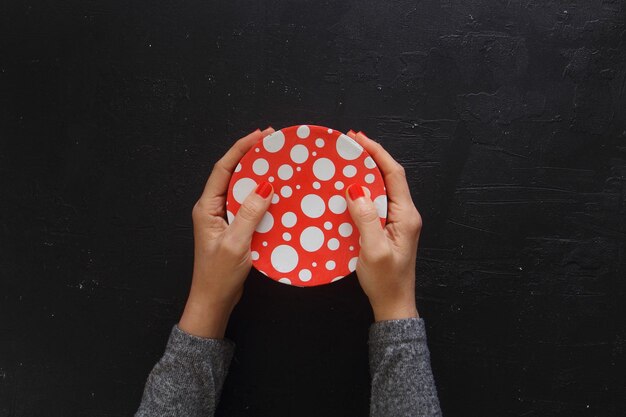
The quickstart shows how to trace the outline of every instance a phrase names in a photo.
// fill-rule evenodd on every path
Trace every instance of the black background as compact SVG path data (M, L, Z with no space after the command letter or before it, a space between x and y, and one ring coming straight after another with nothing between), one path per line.
M130 416L137 408L148 372L162 354L171 326L178 320L188 291L192 262L191 210L213 165L236 139L255 129L307 123L363 131L380 142L406 167L414 199L425 221L417 269L417 305L426 322L435 376L445 416L623 416L625 411L626 163L626 60L625 7L623 1L311 1L52 1L0 2L0 199L0 416ZM217 415L222 416L367 416L369 391L366 342L372 312L354 276L323 288L292 288L252 273L227 333L238 345Z

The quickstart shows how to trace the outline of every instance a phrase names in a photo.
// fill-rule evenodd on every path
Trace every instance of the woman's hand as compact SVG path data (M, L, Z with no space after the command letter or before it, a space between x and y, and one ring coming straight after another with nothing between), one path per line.
M383 229L375 206L360 184L351 184L346 190L349 212L361 235L361 246L356 271L360 284L370 301L376 321L418 317L415 299L415 270L417 247L422 224L422 219L412 200L403 167L391 157L380 144L366 137L363 132L355 133L351 131L347 134L360 144L373 158L382 172L388 197L387 223Z
M210 338L223 338L230 314L240 299L243 291L243 285L252 265L250 250L251 239L256 227L269 207L273 193L271 184L264 182L258 185L255 191L249 194L230 225L224 220L226 196L230 179L239 161L250 148L264 137L275 131L270 127L263 131L259 129L237 141L234 145L214 166L201 197L195 205L192 212L194 231L194 267L190 293L182 316L178 325L180 329L193 335Z

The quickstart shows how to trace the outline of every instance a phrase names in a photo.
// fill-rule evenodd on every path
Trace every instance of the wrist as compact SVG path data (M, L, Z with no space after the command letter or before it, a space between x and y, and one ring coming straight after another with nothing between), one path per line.
M190 296L188 300L178 325L180 329L192 335L206 338L219 339L223 339L228 323L230 315L234 306L206 301L206 300L199 301Z
M390 320L395 320L411 318L419 318L419 314L417 310L415 300L407 300L409 301L397 302L388 304L378 305L372 304L372 308L374 315L375 322Z

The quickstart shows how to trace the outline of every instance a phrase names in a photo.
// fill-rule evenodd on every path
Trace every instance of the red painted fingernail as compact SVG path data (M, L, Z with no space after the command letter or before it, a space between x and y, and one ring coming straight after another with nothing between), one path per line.
M273 187L272 186L269 182L265 181L264 181L260 184L259 184L255 191L256 193L257 194L263 198L267 198L271 192Z
M347 189L350 199L354 201L355 200L361 197L364 197L364 192L361 186L357 184L351 184Z

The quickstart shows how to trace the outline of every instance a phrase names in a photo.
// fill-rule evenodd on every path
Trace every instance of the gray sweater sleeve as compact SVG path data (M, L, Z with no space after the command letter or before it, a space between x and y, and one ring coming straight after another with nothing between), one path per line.
M141 404L134 417L163 416L183 416L194 417L198 416L209 417L214 414L234 351L234 343L227 339L210 339L194 336L182 331L176 324L171 331L165 352L159 362L153 368L147 380L144 390Z
M441 416L436 390L430 366L430 361L423 319L404 319L378 322L371 325L369 332L369 356L372 385L370 411L371 417L422 417ZM214 414L234 351L234 343L227 339L206 339L187 334L174 325L164 355L152 370L146 383L141 404L134 417L169 416L203 416L210 417Z
M431 368L429 351L426 341L426 336L424 322L422 318L408 318L410 319L393 320L377 322L372 324L369 331L369 363L372 382L370 408L370 417L422 417L441 416L441 411Z

